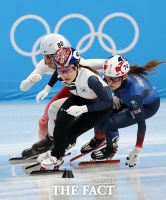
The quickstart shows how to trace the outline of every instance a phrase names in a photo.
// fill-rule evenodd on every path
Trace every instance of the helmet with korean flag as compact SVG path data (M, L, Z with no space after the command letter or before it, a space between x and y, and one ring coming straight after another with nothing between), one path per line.
M128 60L123 56L119 55L116 55L109 57L105 62L103 66L103 71L104 75L108 76L109 77L119 77L124 75L128 73L130 69L130 66Z
M59 49L55 52L55 53L53 57L53 63L56 68L63 68L75 63L80 61L80 56L77 50L71 47L63 47Z

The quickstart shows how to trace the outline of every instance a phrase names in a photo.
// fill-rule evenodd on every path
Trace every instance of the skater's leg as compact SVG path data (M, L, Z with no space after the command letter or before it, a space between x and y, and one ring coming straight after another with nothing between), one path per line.
M49 108L48 113L49 117L48 126L48 134L53 137L53 133L55 125L55 123L57 115L59 109L66 100L68 98L64 98L57 100L52 103Z
M71 95L64 103L59 110L57 114L56 125L54 129L54 147L49 158L43 161L42 160L41 166L46 168L53 165L56 166L58 161L61 161L61 159L64 155L67 146L76 142L77 137L92 128L98 123L102 122L105 118L107 118L112 110L112 106L104 110L97 111L93 112L83 113L80 117L76 118L74 116L67 114L66 110L73 105L77 105L80 106L88 104L87 100L74 95Z
M81 147L81 153L83 153L84 154L89 152L92 151L98 147L104 142L105 142L105 132L104 128L105 126L105 122L101 122L103 123L97 124L94 128L94 138L91 139L91 140ZM113 109L110 115L110 117L114 115L127 108L128 107L124 104L122 104L120 109ZM114 134L111 135L112 139L110 139L109 137L109 143L107 144L110 144L111 143L113 138L117 136L116 134L118 134L119 137L119 133L117 131L114 136ZM112 146L110 145L108 146L112 148ZM115 132L114 130L113 132Z
M132 125L136 124L136 120L132 113L130 108L126 108L121 111L116 112L115 114L111 114L111 116L104 122L104 126L103 130L105 134L107 143L107 147L93 152L91 155L92 159L103 159L112 157L112 155L116 153L118 145L117 144L119 137L118 129L121 128L125 128ZM160 99L158 98L152 103L148 105L144 105L143 107L145 118L146 119L150 118L151 117L157 112L160 104ZM138 133L137 136L136 146L138 146L141 144L143 144L144 135L145 133L140 136Z
M80 150L82 154L88 153L92 151L105 142L105 135L103 131L104 124L103 122L94 127L94 131L95 135L91 140L81 147L81 150Z
M54 140L54 146L53 153L55 152L56 155L60 157L64 155L65 149L67 148L68 144L68 139L67 132L68 126L73 120L74 122L75 117L71 115L67 114L66 110L71 106L74 105L83 105L84 99L77 96L71 94L63 104L59 110L58 111L56 120L56 124L53 132Z
M57 100L59 99L68 97L70 94L70 92L66 86L62 88L48 103L44 111L44 112L43 116L39 119L39 126L38 133L39 139L41 139L45 137L48 133L48 119L49 121L48 114L48 110L51 104L52 103Z
M103 121L108 117L112 110L112 107L110 107L108 108L103 110L92 112L85 113L81 116L77 118L69 125L67 129L68 137L71 143L73 141L78 137L92 128L97 124L101 123Z
M36 154L42 153L47 151L52 148L53 148L53 131L55 126L54 121L55 123L57 113L62 104L66 101L67 98L63 98L53 102L50 106L48 111L49 115L49 128L48 128L50 132L49 131L50 135L49 133L45 138L40 141L36 143L32 146L33 151L37 153Z
M44 113L43 117L39 120L39 135L43 137L45 135L47 136L45 137L38 142L32 145L32 147L28 149L25 149L22 153L22 157L25 159L33 157L34 155L36 156L47 151L48 150L53 147L53 139L48 134L48 109L51 103L55 101L64 97L68 97L70 94L69 89L68 91L67 87L65 87L56 95L55 95L47 105L45 110Z

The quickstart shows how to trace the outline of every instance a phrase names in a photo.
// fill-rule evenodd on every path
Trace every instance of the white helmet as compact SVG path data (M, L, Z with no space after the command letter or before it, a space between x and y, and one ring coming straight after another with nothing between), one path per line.
M49 34L45 36L42 40L40 44L40 48L41 54L46 55L53 54L60 48L64 46L71 46L68 40L63 36L59 34L51 33L53 34Z
M105 62L103 66L103 71L106 76L111 77L117 77L122 76L128 73L130 69L130 66L128 60L123 56L118 55L114 55L114 56L108 58Z

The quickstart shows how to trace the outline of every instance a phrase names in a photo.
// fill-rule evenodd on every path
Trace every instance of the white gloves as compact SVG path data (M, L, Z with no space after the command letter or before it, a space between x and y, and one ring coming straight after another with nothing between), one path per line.
M129 167L134 167L136 164L138 160L140 152L141 152L142 148L137 147L135 146L133 151L131 152L127 158L126 166L127 165L129 165Z
M123 101L117 97L113 94L112 93L113 101L113 107L114 109L118 109L122 106L120 105L123 104Z
M39 74L34 74L32 75L28 78L27 79L28 82L33 83L39 82L42 78L43 77Z
M76 117L77 117L83 113L89 112L88 111L87 106L85 105L83 106L72 106L68 109L66 111L67 113Z
M44 97L47 97L49 93L52 88L53 87L51 87L48 85L46 85L45 89L38 93L37 97L36 95L36 100L39 104L40 102L40 98L42 100L46 98Z

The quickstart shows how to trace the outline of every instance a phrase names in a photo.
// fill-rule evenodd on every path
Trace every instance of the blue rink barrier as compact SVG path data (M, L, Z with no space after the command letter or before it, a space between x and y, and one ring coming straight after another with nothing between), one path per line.
M166 1L162 0L161 1L153 0L151 2L142 0L136 1L129 0L125 1L120 0L114 1L107 0L103 1L89 0L80 1L72 0L57 1L51 0L47 2L43 0L28 1L12 0L1 0L1 5L0 10L1 14L0 23L4 27L1 27L1 35L0 39L1 49L0 60L1 64L0 83L0 101L34 101L37 93L42 90L50 79L50 75L44 75L42 81L33 86L29 91L25 92L20 91L20 84L34 69L36 65L42 58L39 49L39 45L41 40L44 35L53 32L62 34L70 41L71 45L79 51L82 57L86 59L91 58L106 58L113 54L122 54L128 59L131 65L136 64L143 65L150 60L155 59L164 60L166 57L166 38L165 13ZM166 85L165 81L166 65L164 64L157 69L157 74L149 77L151 82L156 88L161 98L166 98ZM62 84L58 83L47 98L48 100L62 88Z

